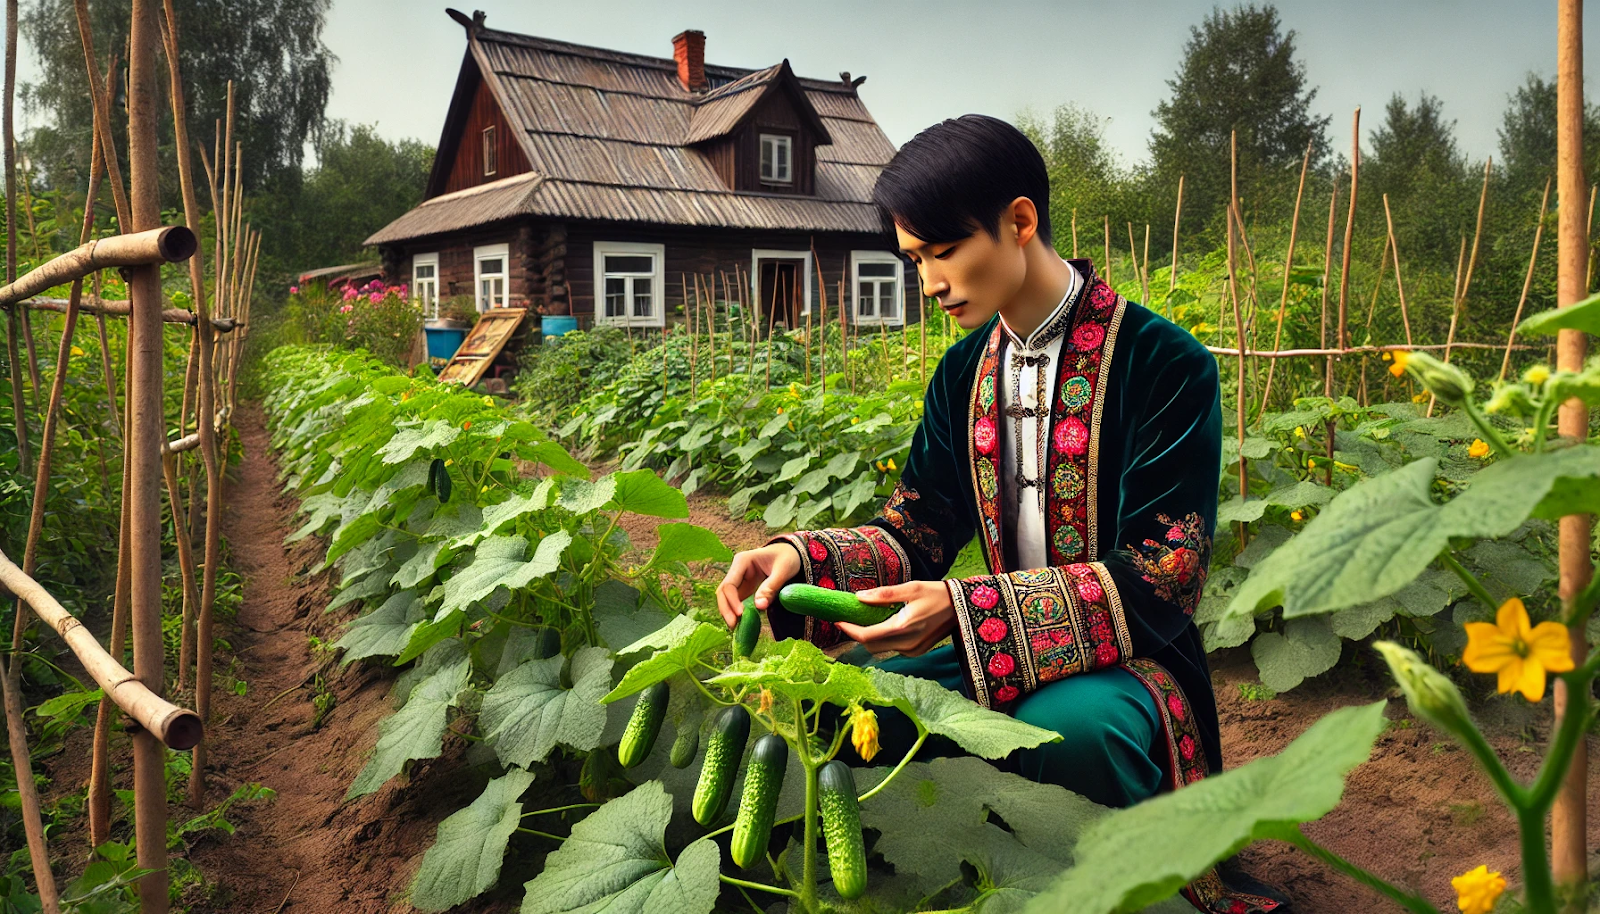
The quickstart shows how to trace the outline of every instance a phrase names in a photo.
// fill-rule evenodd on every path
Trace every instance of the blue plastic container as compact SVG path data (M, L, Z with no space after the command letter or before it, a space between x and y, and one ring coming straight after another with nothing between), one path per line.
M428 355L430 359L451 359L467 337L468 330L463 328L449 327L425 327Z
M578 330L578 322L576 317L568 315L542 315L541 320L541 332L543 340L547 342L557 337Z

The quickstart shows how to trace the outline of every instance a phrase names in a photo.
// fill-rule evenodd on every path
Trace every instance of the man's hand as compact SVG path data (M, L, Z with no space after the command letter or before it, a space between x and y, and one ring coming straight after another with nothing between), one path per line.
M916 581L857 592L856 597L869 605L886 605L903 602L905 606L888 620L873 626L860 626L841 622L836 624L840 631L874 653L894 651L910 656L924 654L955 628L955 613L946 584L936 581Z
M724 581L717 588L718 608L727 625L732 629L742 614L742 601L754 592L757 609L765 611L781 587L791 581L801 570L800 557L796 549L786 543L778 542L753 550L739 552L734 557Z

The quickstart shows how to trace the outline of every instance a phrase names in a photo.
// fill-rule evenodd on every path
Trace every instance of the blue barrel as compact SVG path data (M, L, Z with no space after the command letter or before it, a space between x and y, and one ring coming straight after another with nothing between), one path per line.
M578 330L578 322L576 317L568 315L542 315L541 320L541 330L542 338L547 342L553 340L555 337Z
M463 328L449 327L424 327L427 344L427 352L430 359L440 359L447 360L453 357L467 336L468 330Z

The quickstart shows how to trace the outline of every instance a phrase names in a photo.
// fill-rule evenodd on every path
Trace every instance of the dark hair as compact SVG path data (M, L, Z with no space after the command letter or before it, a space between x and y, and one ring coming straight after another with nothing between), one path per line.
M1049 207L1049 180L1042 154L1020 130L1005 121L985 115L971 114L943 121L920 132L900 149L878 177L872 199L883 211L889 231L896 224L923 241L938 243L963 239L980 228L998 240L1000 213L1017 197L1028 197L1038 211L1038 234L1048 246L1052 241Z

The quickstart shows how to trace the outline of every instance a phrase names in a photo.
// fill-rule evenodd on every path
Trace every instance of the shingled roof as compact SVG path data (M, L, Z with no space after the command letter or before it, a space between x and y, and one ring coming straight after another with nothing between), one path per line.
M708 90L691 93L680 83L675 60L619 52L469 25L467 53L428 191L429 199L368 238L366 244L379 244L453 231L521 216L693 226L812 231L879 232L883 225L869 195L877 176L896 151L858 97L854 82L797 78L787 60L759 71L705 64ZM729 133L768 92L789 92L818 135L814 197L729 190L696 145ZM464 107L460 85L476 75L487 82L533 171L451 193L441 193L459 131L453 122Z

